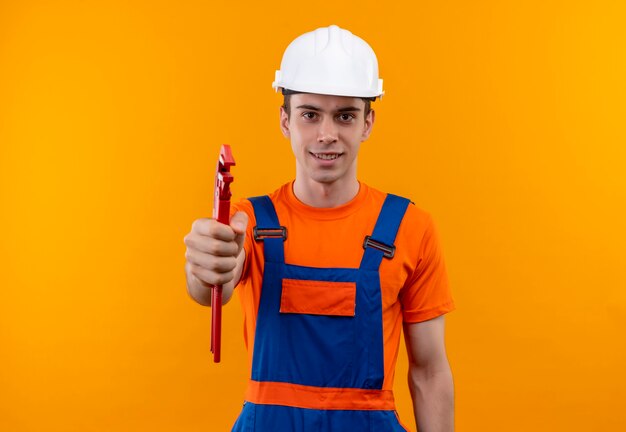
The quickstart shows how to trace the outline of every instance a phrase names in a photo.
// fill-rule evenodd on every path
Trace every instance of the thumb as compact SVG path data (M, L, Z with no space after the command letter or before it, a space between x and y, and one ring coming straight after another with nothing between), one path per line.
M241 251L245 238L247 225L248 225L248 214L242 211L238 211L232 216L230 221L230 225L236 235L235 240L239 247L238 251Z

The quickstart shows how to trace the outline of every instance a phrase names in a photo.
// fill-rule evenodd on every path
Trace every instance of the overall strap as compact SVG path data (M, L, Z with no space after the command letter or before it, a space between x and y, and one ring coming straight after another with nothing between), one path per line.
M253 206L257 225L254 228L254 235L255 241L264 241L264 253L266 262L284 263L284 252L283 243L286 238L286 227L281 227L273 204L269 196L250 197L249 200Z
M366 236L363 246L365 250L361 263L360 268L367 270L378 270L383 258L393 258L395 251L394 243L400 225L410 201L408 199L391 194L388 194L384 202L371 236Z

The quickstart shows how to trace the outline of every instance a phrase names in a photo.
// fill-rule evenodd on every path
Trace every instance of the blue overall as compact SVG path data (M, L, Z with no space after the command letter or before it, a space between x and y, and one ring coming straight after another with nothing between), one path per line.
M284 257L284 238L263 238L265 266L255 334L251 380L259 382L285 383L305 386L350 389L382 390L384 376L384 357L381 289L379 268L386 252L379 248L366 245L359 268L317 268L286 264ZM329 431L372 432L407 431L400 424L394 410L360 409L355 410L298 408L289 406L253 403L247 400L232 432L253 432ZM354 316L336 316L280 312L283 279L356 283L356 291ZM389 194L384 202L371 237L375 241L374 245L392 245L410 200ZM258 228L279 230L281 226L270 198L263 196L251 198Z

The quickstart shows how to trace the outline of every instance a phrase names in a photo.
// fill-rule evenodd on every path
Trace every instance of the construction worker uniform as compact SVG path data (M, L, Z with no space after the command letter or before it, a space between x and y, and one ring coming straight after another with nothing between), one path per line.
M335 208L314 208L297 201L290 182L269 196L255 197L235 205L233 211L242 210L249 214L250 221L245 243L246 261L238 289L244 313L244 337L248 347L251 374L243 409L233 428L233 432L347 431L407 431L396 414L392 390L394 370L398 351L402 322L418 322L433 318L454 309L439 244L431 217L404 198L380 192L361 183L356 197L348 203Z

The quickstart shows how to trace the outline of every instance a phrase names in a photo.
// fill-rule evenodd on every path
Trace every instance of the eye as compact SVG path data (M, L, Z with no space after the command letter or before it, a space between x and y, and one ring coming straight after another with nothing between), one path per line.
M343 113L339 115L339 119L341 122L348 123L355 119L355 117L353 114L347 113Z
M302 117L303 117L307 120L315 120L317 117L317 113L309 111L302 113Z

